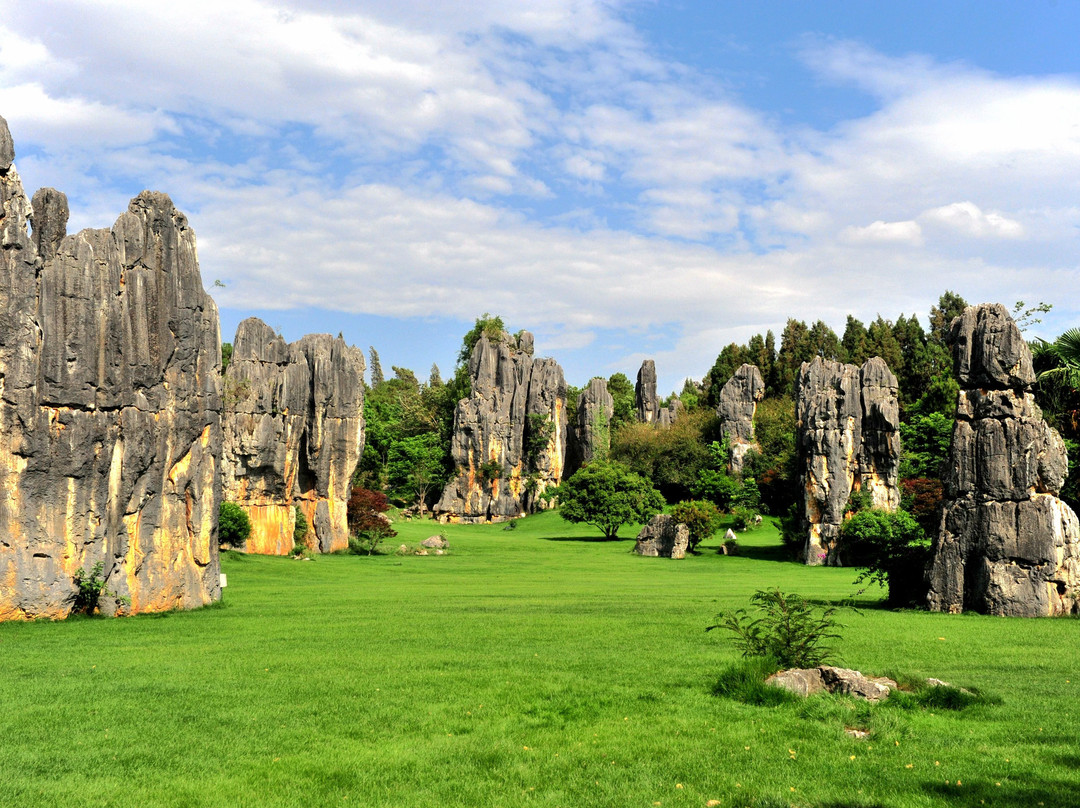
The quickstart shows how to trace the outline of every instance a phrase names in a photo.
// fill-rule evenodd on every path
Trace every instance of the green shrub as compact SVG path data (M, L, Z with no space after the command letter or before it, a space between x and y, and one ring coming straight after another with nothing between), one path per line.
M743 531L752 529L759 515L755 510L744 506L735 506L731 511L735 529Z
M845 564L866 567L855 582L872 581L888 587L888 602L894 606L923 605L926 596L925 569L930 559L930 543L922 529L912 516L902 509L892 512L875 509L859 510L841 525L842 553Z
M679 523L685 524L689 531L689 549L693 552L702 541L711 537L719 527L721 517L717 508L712 502L704 500L687 500L677 503L671 510L672 517Z
M91 615L97 610L100 597L106 591L104 587L105 583L101 576L104 568L104 561L97 561L88 575L82 566L77 569L74 576L74 582L76 586L76 595L72 612Z
M244 509L236 503L223 501L220 506L218 527L219 543L231 546L235 548L244 548L251 531L251 523L248 515Z
M720 613L716 615L717 623L706 628L706 632L720 627L731 632L743 656L773 659L780 668L808 668L820 665L832 656L833 649L823 644L828 640L841 637L832 630L839 626L833 618L836 611L833 607L826 608L816 617L812 605L798 594L781 592L777 590L758 590L750 599L758 610L758 616L752 618L744 608L728 614Z

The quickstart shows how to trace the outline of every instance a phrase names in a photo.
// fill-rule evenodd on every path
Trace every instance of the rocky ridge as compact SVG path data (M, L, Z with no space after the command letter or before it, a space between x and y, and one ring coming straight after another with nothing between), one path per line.
M106 614L160 611L204 605L221 597L216 533L220 491L220 340L216 305L203 289L196 256L195 234L166 195L147 191L136 197L111 229L91 229L67 236L67 200L60 192L45 188L28 201L13 162L14 151L6 121L0 122L0 385L0 619L62 618L74 608L77 570L90 574L100 562L105 592L98 605Z
M842 565L840 528L852 490L869 491L874 507L895 511L900 501L898 478L900 455L898 392L896 378L881 358L873 356L860 367L817 358L803 363L796 381L796 437L799 469L805 493L801 506L802 521L807 537L802 559L808 564Z
M931 610L950 612L972 610L988 614L1018 616L1040 616L1080 612L1080 525L1074 512L1057 497L1067 473L1067 453L1060 435L1045 422L1032 394L1035 377L1028 345L1004 306L985 304L969 307L951 323L949 338L961 388L944 486L943 516L928 576L929 585L928 604Z
M225 498L245 508L253 526L246 548L248 552L283 555L292 552L296 510L300 509L310 526L305 542L313 551L330 552L348 547L347 506L351 477L364 447L363 396L364 355L361 350L327 334L309 335L288 344L259 318L248 318L238 326L231 360L225 374L223 481Z

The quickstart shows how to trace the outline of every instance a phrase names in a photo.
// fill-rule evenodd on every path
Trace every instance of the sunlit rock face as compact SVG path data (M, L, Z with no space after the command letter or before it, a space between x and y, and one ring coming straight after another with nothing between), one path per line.
M764 381L757 367L750 364L743 364L724 385L720 394L717 415L720 420L722 434L728 441L730 452L732 473L742 474L744 458L751 449L759 449L755 439L754 418L758 402L764 397L765 389Z
M660 416L660 403L657 393L657 376L654 360L644 360L637 376L635 387L635 406L638 421L644 423L658 423Z
M220 339L216 305L204 291L197 262L195 234L164 193L142 192L111 227L66 235L67 203L62 193L46 188L28 202L15 167L8 125L0 118L0 531L0 619L62 618L69 614L75 601L77 569L91 572L99 561L106 591L98 605L107 615L198 607L220 597L216 528L220 494Z
M326 334L306 336L291 345L258 318L248 318L239 325L224 380L224 497L246 509L253 527L246 548L248 552L280 555L292 552L297 508L303 513L310 527L304 541L312 549L326 553L348 547L347 506L351 476L362 453L364 438L363 399L364 357L362 351Z
M573 474L577 469L595 459L607 457L610 449L611 421L614 415L614 401L607 387L607 381L599 377L591 379L578 398L575 422L568 427L568 450L566 476Z
M523 331L516 337L504 332L495 340L483 334L474 347L469 360L471 395L457 403L451 450L456 469L433 510L440 520L451 522L489 522L513 518L549 506L540 496L563 479L566 465L567 443L566 385L561 367L553 359L533 358L533 336Z
M1057 497L1067 473L1067 451L1059 434L1045 423L1031 392L1035 379L1029 348L1004 306L985 304L968 308L950 324L950 342L961 388L946 475L941 527L934 543L928 606L935 611L958 612L969 610L995 615L1038 616L1061 614L1080 611L1080 525L1074 512Z
M857 490L868 491L874 507L895 511L899 504L898 474L900 461L899 416L897 380L880 357L871 358L860 367L817 358L802 364L796 383L796 434L799 469L803 487L802 516L806 537L803 557L806 564L843 564L840 529L851 493Z

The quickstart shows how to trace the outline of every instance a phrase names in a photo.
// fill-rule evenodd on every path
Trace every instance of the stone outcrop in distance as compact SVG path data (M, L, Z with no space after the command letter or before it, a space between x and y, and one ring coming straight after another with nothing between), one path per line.
M100 561L106 593L98 604L107 615L198 607L221 597L216 530L220 497L220 339L216 305L203 289L196 256L195 234L164 193L142 192L111 227L66 235L67 201L61 193L48 188L28 202L15 167L7 124L0 118L0 543L0 619L63 618L71 612L76 596L75 576L81 567L88 576Z
M309 335L289 344L258 318L248 318L239 325L234 342L233 353L224 377L224 434L223 477L225 498L246 509L253 527L246 548L248 552L283 555L292 552L296 510L300 508L310 527L304 543L322 553L348 547L347 506L351 476L362 453L364 440L363 397L364 352L326 334Z
M578 398L575 423L568 429L569 441L565 476L569 476L579 468L595 458L606 458L610 449L611 421L614 415L614 400L607 388L607 381L599 377L592 378Z
M717 415L720 420L722 435L727 438L730 452L732 473L742 474L744 457L751 449L760 450L755 440L754 421L757 405L764 396L765 384L758 368L750 364L743 364L725 384L720 393Z
M839 538L840 528L850 494L857 489L870 492L873 507L894 510L899 506L898 474L900 459L899 418L897 380L880 356L871 358L860 367L817 358L803 363L796 381L796 439L801 481L803 486L802 519L807 535L803 558L806 564L842 565L843 561Z
M1080 525L1074 512L1057 497L1067 473L1067 453L1061 437L1044 420L1031 392L1035 379L1030 352L1024 338L1004 306L987 304L969 307L951 323L950 342L961 388L944 486L943 516L930 567L928 603L930 610L952 612L971 610L994 615L1040 616L1080 612Z
M659 418L660 402L657 393L657 378L654 360L644 360L638 372L635 387L635 407L638 421L642 423L657 423Z
M547 507L540 495L563 480L567 454L566 386L562 369L553 359L533 358L533 336L525 331L516 338L504 332L494 340L483 334L474 347L469 360L471 395L457 403L451 450L456 469L433 512L444 522L479 522L502 521Z
M658 514L651 519L638 534L633 552L639 555L651 557L663 557L675 559L684 559L689 546L689 529L686 524L679 523L670 514Z

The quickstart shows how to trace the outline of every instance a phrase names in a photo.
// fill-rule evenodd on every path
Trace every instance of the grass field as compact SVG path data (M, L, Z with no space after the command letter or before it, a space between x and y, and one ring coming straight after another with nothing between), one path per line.
M754 707L711 695L718 672L738 657L726 635L703 632L718 610L739 607L759 588L776 587L828 602L855 597L852 570L803 567L783 560L771 525L741 537L743 557L718 556L719 536L683 562L632 556L632 540L595 541L591 529L568 525L551 513L525 519L513 532L497 526L448 526L449 556L321 557L312 562L252 556L223 559L229 582L223 604L191 613L0 626L0 806L705 806L1080 806L1080 620L1027 620L885 611L865 594L841 611L840 660L865 672L902 671L997 693L1004 703L951 713L878 707L868 712L833 696L773 707ZM431 523L401 524L391 547L438 532ZM859 724L873 731L868 740L849 739L843 728Z

